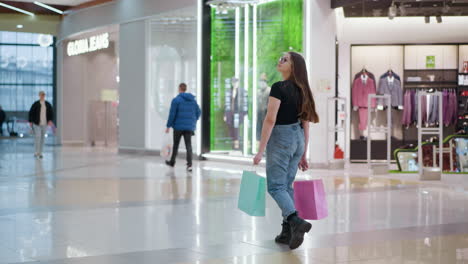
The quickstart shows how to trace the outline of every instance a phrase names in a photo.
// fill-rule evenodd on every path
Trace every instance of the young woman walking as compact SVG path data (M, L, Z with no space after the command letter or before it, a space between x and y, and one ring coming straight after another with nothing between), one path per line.
M309 84L305 60L299 53L289 52L279 59L277 70L282 74L283 80L274 84L271 88L266 117L263 124L260 144L258 152L254 159L254 164L259 164L266 149L266 170L268 191L281 209L283 220L281 233L274 239L278 243L289 244L290 249L296 249L303 243L305 233L310 231L312 225L298 216L294 204L294 191L292 187L298 168L304 171L308 169L307 154L307 147L309 139L309 122L316 123L320 121L316 112L314 99Z

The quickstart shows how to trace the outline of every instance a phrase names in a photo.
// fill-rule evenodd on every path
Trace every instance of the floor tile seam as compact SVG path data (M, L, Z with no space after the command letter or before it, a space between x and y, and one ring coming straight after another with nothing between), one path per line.
M17 176L14 177L16 178L33 178L33 177L38 175L55 174L59 172L69 171L74 170L81 169L89 167L95 167L108 164L113 164L127 160L136 159L134 158L123 158L115 160L106 162L91 163L84 165L72 167L56 169L54 170L45 171L39 174L37 173L33 174L29 174Z
M218 258L214 258L209 256L209 253L206 253L201 251L195 250L198 248L183 248L189 251L193 252L203 257L196 260L195 261L195 262L200 261L206 261L219 259L228 260L230 264L234 262L228 259L231 257L223 258L225 257ZM184 261L180 261L177 263L185 263ZM189 262L192 263L193 261Z
M332 248L353 246L360 245L368 245L369 239L374 243L377 243L393 241L404 241L417 240L423 238L429 237L433 237L452 236L462 234L468 234L468 230L462 233L461 234L458 230L454 231L441 231L434 234L427 234L420 231L426 231L428 227L433 227L451 225L462 225L466 226L468 222L464 222L460 223L456 223L436 225L419 227L408 227L389 229L384 229L367 231L357 232L349 232L343 233L327 234L316 236L311 239L316 240L332 238L336 242L334 246L313 247L309 247L306 249L319 249ZM362 235L370 234L375 233L381 233L385 236L385 232L396 231L403 231L406 229L415 229L405 233L415 233L409 237L403 238L374 236L373 238L366 237L367 241L361 243ZM350 238L346 243L339 242L339 236L351 236L355 236L361 238L361 239ZM261 241L242 241L245 243L252 244L258 246L258 244L254 244L253 242L263 242ZM263 246L270 249L275 249L275 248L267 246ZM266 241L272 241L270 240L263 240Z
M59 261L73 259L78 259L76 260L90 258L108 257L117 259L123 261L128 261L130 257L125 255L132 254L142 254L150 252L154 252L158 251L162 252L168 250L184 250L195 253L204 257L200 258L196 257L195 259L191 258L187 258L187 260L183 260L175 262L169 262L172 263L190 263L198 261L205 261L216 260L219 258L213 258L206 254L195 251L188 248L169 248L165 249L149 250L133 251L125 252L109 254L103 254L91 255L83 257L63 258L52 258L46 259L28 258L32 261L36 261L40 263L47 263L51 261ZM229 263L234 263L229 260L228 259Z
M277 250L278 248L279 247L273 248L274 247L263 246L251 243L252 242L246 241L240 241L241 243L260 248L271 250ZM286 252L290 250L281 250L279 251L275 251L278 252Z
M191 199L158 200L156 201L131 202L117 203L112 203L104 204L97 206L54 206L26 208L18 208L0 209L0 217L5 217L11 215L27 213L42 212L52 212L75 211L95 210L102 209L131 208L138 207L164 206L177 205L188 205L198 203L204 204L216 202L223 202L236 200L238 196L228 196L224 197L211 197L203 198L199 200Z

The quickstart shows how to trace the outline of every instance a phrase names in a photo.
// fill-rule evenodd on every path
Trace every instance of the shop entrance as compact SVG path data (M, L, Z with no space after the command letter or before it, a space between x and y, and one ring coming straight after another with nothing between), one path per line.
M80 144L88 146L102 146L117 147L118 141L118 133L119 75L118 41L119 33L118 26L110 26L67 39L63 44L63 109L63 130L62 135L63 143Z

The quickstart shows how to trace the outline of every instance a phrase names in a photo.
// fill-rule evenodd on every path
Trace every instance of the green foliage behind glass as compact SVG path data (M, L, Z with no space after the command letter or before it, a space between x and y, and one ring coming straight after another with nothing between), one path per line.
M276 64L283 53L292 50L298 52L303 52L303 0L278 0L257 6L257 77L266 72L268 82L270 86L275 82L281 80L281 76L276 70ZM235 11L231 10L226 14L216 13L216 9L212 7L211 44L211 63L210 67L211 75L211 128L211 139L210 144L211 151L232 150L232 140L229 134L229 129L223 119L224 115L225 95L225 79L234 77L235 71ZM249 81L248 94L252 96L252 65L253 59L249 57L249 65L244 65L244 8L241 8L240 42L240 78L243 85L244 67L249 67ZM252 126L252 102L256 98L250 98L249 115L249 130ZM249 56L252 56L253 42L254 35L250 34L249 39ZM249 29L252 34L253 8L249 6L250 20ZM249 140L249 147L252 139L252 130L248 136L244 135L245 140Z

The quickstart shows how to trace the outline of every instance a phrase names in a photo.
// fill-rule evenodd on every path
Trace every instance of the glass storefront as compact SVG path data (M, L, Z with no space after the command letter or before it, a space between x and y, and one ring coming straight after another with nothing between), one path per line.
M187 92L197 95L197 27L196 6L191 6L184 9L156 16L147 22L150 34L148 50L149 56L148 64L149 68L149 83L147 93L147 117L146 148L153 150L161 150L166 139L163 135L169 114L172 99L178 95L178 87L180 83L186 83L188 88ZM198 147L194 136L192 140L192 145L194 150ZM180 147L180 152L185 152L185 147L182 139ZM197 126L202 126L201 122L198 122Z
M47 95L47 100L54 104L54 41L53 36L33 33L0 31L0 105L6 113L6 122L0 130L4 131L8 131L8 135L18 135L22 137L30 133L27 116L31 106L38 98L39 91L45 91Z
M272 84L282 79L276 68L278 60L283 53L289 51L303 52L303 0L283 0L281 1L265 1L261 4L249 5L242 5L232 8L217 6L211 6L211 57L210 118L210 149L212 153L225 153L236 156L247 156L257 151L262 125L266 112L269 92Z
M49 35L44 35L32 33L10 32L0 31L0 104L5 111L14 112L21 112L28 111L34 101L38 100L38 92L42 90L46 92L48 96L48 100L52 101L53 89L53 37ZM50 40L49 46L44 47L39 44L39 40L43 38Z

